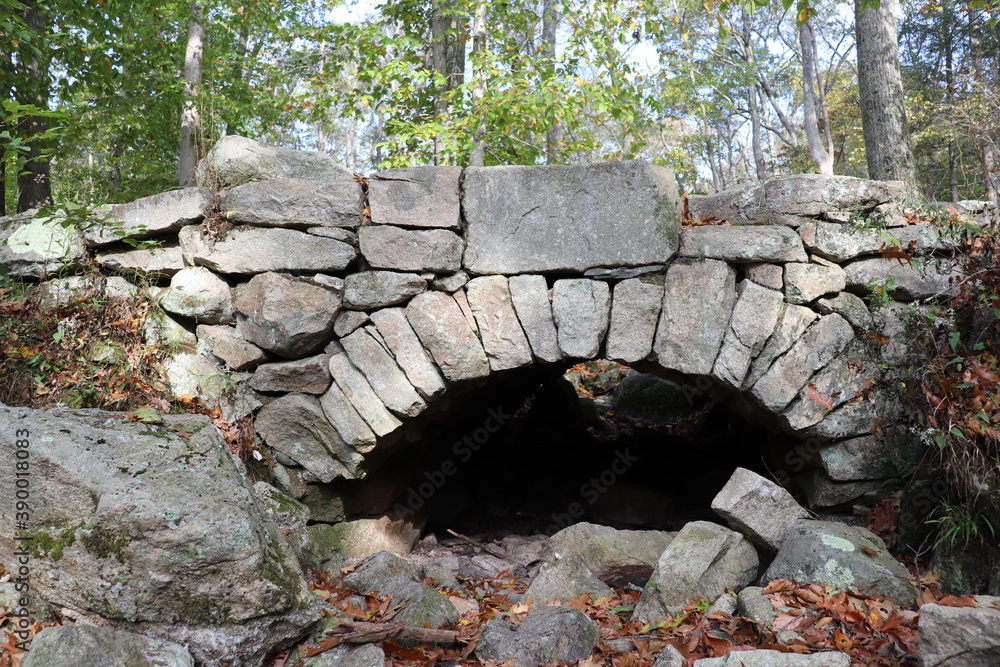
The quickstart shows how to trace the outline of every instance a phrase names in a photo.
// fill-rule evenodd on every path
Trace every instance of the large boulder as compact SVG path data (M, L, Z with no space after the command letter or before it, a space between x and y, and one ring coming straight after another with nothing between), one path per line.
M740 534L711 522L697 521L686 524L660 556L657 565L636 606L633 618L644 623L664 618L668 614L678 613L691 601L700 598L715 599L728 589L737 590L749 584L758 572L758 556L752 544Z
M791 529L799 519L808 517L808 512L797 503L788 491L767 479L747 469L737 468L725 486L712 501L712 509L728 522L731 528L740 532L757 544L772 553L778 550Z
M299 150L277 146L234 135L223 136L199 164L195 174L199 184L214 188L235 186L256 181L283 178L305 179L326 183L337 183L354 182L353 174L344 167L337 165L331 157L325 153Z
M13 480L18 451L28 451L33 469L45 472L44 482L30 485L33 513L29 530L33 587L51 602L112 621L124 628L187 645L197 660L211 667L226 665L259 667L267 654L293 643L320 618L316 597L310 593L295 558L277 526L264 516L223 441L206 416L165 415L160 425L121 421L129 415L96 411L44 410L0 407L0 448L4 449L0 473ZM13 570L21 544L9 532L0 538L0 561ZM0 519L12 526L17 512L13 495L0 504Z
M576 662L588 657L600 639L597 625L584 614L570 607L562 606L552 606L533 610L515 631L508 621L497 619L488 622L476 646L476 656L483 660L511 661L514 667L535 667L557 661Z
M263 273L255 276L238 295L235 301L236 310L242 315L238 319L237 329L243 338L282 357L299 358L318 352L332 337L334 323L341 306L341 299L334 291L283 275L274 273Z
M934 604L925 604L920 608L919 635L919 663L921 667L992 667L1000 663L1000 598L988 596L977 596L973 607L953 607Z
M908 571L888 553L881 539L866 529L831 521L814 521L802 519L798 522L784 541L776 557L764 575L763 582L782 578L803 583L828 584L835 588L895 598L899 604L910 605L916 596Z
M568 527L558 532L547 541L542 554L543 558L550 562L560 559L579 557L598 579L608 585L617 588L627 584L644 585L650 577L660 556L674 538L674 533L658 531L617 530L611 527L582 522Z
M852 663L850 656L841 652L828 651L811 654L799 654L768 649L760 649L744 651L734 651L720 657L697 660L693 663L695 667L850 667Z
M570 602L585 594L589 594L593 600L613 597L614 591L594 575L579 556L568 556L549 563L543 564L524 593L522 600L542 606L550 602Z
M103 667L194 667L194 661L187 649L178 644L168 641L150 639L137 634L111 628L86 625L46 627L31 640L30 649L21 662L21 667L80 667L84 665L99 665Z
M668 169L638 161L606 162L581 166L505 166L468 168L465 173L463 208L467 223L467 247L464 260L465 268L475 274L509 274L548 271L583 271L594 267L643 265L665 263L677 250L680 221L680 203L673 175Z
M86 250L83 237L74 227L66 222L65 217L30 217L30 212L12 217L0 218L0 264L13 276L39 278L76 264L85 254Z

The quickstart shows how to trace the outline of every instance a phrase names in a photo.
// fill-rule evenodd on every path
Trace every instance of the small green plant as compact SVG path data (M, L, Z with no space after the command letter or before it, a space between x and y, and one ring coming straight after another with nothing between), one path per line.
M972 544L984 542L988 531L990 537L996 539L996 533L993 525L987 516L973 507L958 504L953 505L943 500L932 512L925 523L937 526L937 534L934 545L935 549L945 546L952 548L958 547L967 548Z
M873 278L867 282L867 286L869 294L863 298L868 302L869 308L874 312L889 305L893 300L891 295L896 286L895 276L889 275L882 278Z

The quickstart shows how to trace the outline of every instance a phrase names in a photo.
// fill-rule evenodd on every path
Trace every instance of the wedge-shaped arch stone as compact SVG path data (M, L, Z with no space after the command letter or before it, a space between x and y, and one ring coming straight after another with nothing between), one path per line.
M738 299L734 307L729 328L726 332L722 347L713 367L712 377L735 389L740 387L754 357L761 352L766 342L773 332L779 318L783 304L783 297L780 292L766 288L746 279L737 286Z
M657 323L662 306L664 292L663 277L650 276L627 279L617 284L614 290L606 350L606 357L629 364L645 359L651 353Z
M566 357L590 359L598 356L608 325L611 301L609 288L606 282L586 279L564 279L556 281L553 290L552 308L557 329L559 346Z
M854 336L853 329L845 319L835 313L824 316L814 323L790 349L774 363L752 389L752 395L769 410L776 413L785 408L806 384L815 372L819 370L837 356Z
M538 360L549 363L559 361L563 356L558 344L557 331L553 317L546 279L541 275L516 275L509 278L509 287L515 311L528 339L534 355Z
M463 208L467 224L467 246L464 259L465 269L476 274L512 274L548 271L584 271L593 267L646 265L666 262L676 252L680 225L680 203L673 174L667 169L636 160L624 162L606 162L582 166L505 166L468 168L465 174Z
M857 338L849 343L841 354L835 358L824 368L813 376L808 384L812 387L813 395L810 395L809 386L800 391L798 396L779 416L779 423L792 431L802 431L820 422L829 412L844 404L858 399L865 389L867 380L875 378L874 370L865 365L863 357L863 343Z
M797 305L785 305L774 332L770 337L761 352L753 362L750 370L743 384L744 389L749 389L767 372L774 360L789 349L799 338L818 316L815 312L806 307Z
M428 349L446 379L453 382L484 377L490 373L490 367L486 352L458 304L452 296L441 292L426 292L413 298L406 307L406 318L424 346Z
M325 417L319 400L312 396L293 392L263 407L255 419L255 429L270 447L290 457L326 484L336 478L355 479L363 457L347 445Z
M466 286L468 303L478 325L480 337L493 371L502 371L532 364L532 355L528 340L523 330L513 307L507 278L503 276L487 276L473 279Z
M665 368L692 375L706 375L710 373L728 327L736 297L735 284L735 270L724 262L716 260L682 259L673 263L667 270L662 312L653 348L659 364Z
M378 437L382 437L392 432L401 425L400 421L390 413L373 389L366 378L351 362L346 353L334 354L330 359L330 367L331 375L337 385L364 420Z
M370 317L382 339L386 344L409 381L425 399L435 398L445 391L447 385L407 320L403 308L388 308L372 313Z
M352 363L362 372L379 398L390 410L403 417L415 417L428 406L407 379L403 371L382 344L373 337L366 328L362 328L339 340Z
M374 448L377 443L377 438L367 423L361 416L338 384L334 381L320 399L320 404L327 419L346 443L359 452L365 453Z

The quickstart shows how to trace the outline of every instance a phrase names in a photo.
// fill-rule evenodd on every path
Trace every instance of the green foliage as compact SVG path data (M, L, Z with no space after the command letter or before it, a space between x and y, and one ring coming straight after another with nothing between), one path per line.
M954 504L942 501L932 512L925 523L936 526L937 532L934 545L935 549L945 546L952 548L958 547L967 548L971 545L985 543L988 534L989 538L995 540L996 534L993 524L986 514L966 505Z
M895 277L891 275L887 275L882 278L873 278L866 284L868 294L862 298L868 302L870 311L875 312L889 305L892 301L892 292L895 288Z

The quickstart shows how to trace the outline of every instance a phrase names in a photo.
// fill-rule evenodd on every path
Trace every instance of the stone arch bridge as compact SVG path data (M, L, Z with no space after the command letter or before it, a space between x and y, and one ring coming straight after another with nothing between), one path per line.
M893 470L882 461L893 447L913 448L874 436L879 424L892 423L891 409L862 397L874 376L864 360L862 337L877 330L890 340L878 353L891 364L907 353L897 313L910 301L938 296L948 287L949 267L919 270L880 258L885 234L853 230L852 218L875 215L887 226L886 233L930 256L945 247L932 226L909 224L900 207L901 183L810 175L779 178L714 195L689 197L682 206L671 171L638 160L582 166L414 167L375 174L364 184L323 155L275 148L237 137L225 137L200 166L201 187L173 191L117 207L79 238L25 220L4 232L0 261L25 276L75 264L89 246L102 267L127 276L138 272L162 281L156 291L165 315L146 329L149 339L181 344L165 369L172 390L222 401L232 417L255 412L255 429L284 465L319 483L364 476L366 456L407 431L407 425L465 388L529 366L605 358L658 374L707 381L742 411L816 443L812 502L831 505L873 488ZM891 274L893 303L874 318L860 295ZM122 238L162 240L157 249L136 251L121 244ZM42 284L51 295L74 286L72 278ZM220 386L220 370L230 371L226 390Z

